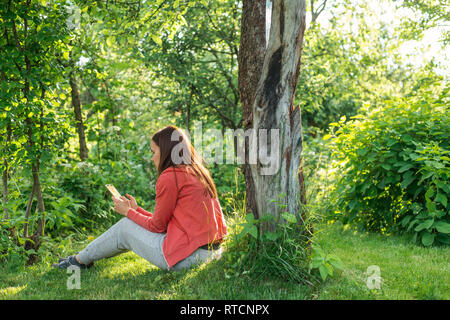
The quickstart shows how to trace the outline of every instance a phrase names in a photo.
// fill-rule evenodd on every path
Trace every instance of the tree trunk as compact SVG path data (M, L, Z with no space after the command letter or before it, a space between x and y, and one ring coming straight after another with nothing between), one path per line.
M9 200L8 197L8 189L9 171L8 156L9 152L8 152L12 134L11 123L9 119L7 125L7 129L6 136L7 134L6 143L5 154L3 160L3 165L4 167L2 175L2 179L3 193L2 191L3 198L3 202L4 206L3 209L5 217L5 219L9 219L9 212L6 206ZM3 83L4 82L6 82L6 73L2 71L1 74Z
M41 185L39 175L39 169L40 165L39 156L36 156L36 158L32 160L31 166L32 176L32 186L33 184L32 192L28 205L31 206L32 199L34 194L36 196L38 213L42 215L39 219L37 227L35 233L30 237L26 241L24 247L26 250L33 249L37 251L40 245L41 241L41 237L43 236L45 227L45 218L44 213L45 209L44 204ZM26 124L28 128L28 142L30 150L34 150L33 132L32 127L32 122L30 118L26 118ZM37 259L37 254L31 254L27 263L32 265ZM26 223L24 232L28 233L28 223ZM27 213L32 209L27 207Z
M9 212L6 206L9 200L8 195L8 190L9 170L9 166L7 158L7 155L5 155L3 160L4 168L2 176L3 192L3 202L5 206L3 208L5 216L5 219L9 219ZM11 141L12 131L10 122L8 122L7 127L7 139L6 144L8 149Z
M243 110L244 130L252 129L252 108L256 90L261 74L264 60L266 39L265 32L266 0L260 0L250 1L244 0L243 5L241 27L241 35L238 59L239 70L238 75L238 83L241 102ZM246 187L246 209L247 213L253 213L257 219L258 213L256 203L254 182L248 160L249 148L248 141L244 139L245 160L242 166ZM235 155L236 153L237 143L235 140Z
M247 185L247 193L252 192L256 200L256 211L253 212L257 218L269 214L279 218L280 213L286 211L296 215L299 222L301 218L301 198L299 168L302 146L300 112L299 107L292 106L299 74L303 37L305 26L305 0L274 0L273 4L271 26L269 42L265 54L260 77L257 82L254 97L251 103L251 120L256 134L260 137L259 129L267 129L268 133L273 129L277 130L279 138L272 142L272 137L265 142L260 140L258 146L258 158L256 164L249 164L254 190L250 190ZM274 173L268 173L264 171L266 167L261 162L261 152L264 156L265 151L269 154L276 152L279 161L278 170ZM259 50L265 47L265 42L261 41L258 48L241 47L240 58L240 69L243 60L252 59L254 52L259 57ZM254 79L249 79L244 75L238 80L249 86L254 85ZM252 4L253 11L256 6L254 1L244 1L243 20L245 16L246 5ZM243 33L252 32L245 28L255 29L254 24L250 24L242 27ZM249 96L241 97L244 105L248 105ZM280 208L274 199L278 200L287 208ZM246 39L247 34L241 34L241 42ZM259 27L257 32L264 33L264 28ZM286 196L280 198L281 193Z
M31 166L34 194L36 195L37 203L37 207L40 214L44 214L45 209L44 206L40 181L39 176L39 169L40 165L39 154L36 155L31 158ZM40 238L43 234L43 231L45 227L45 217L42 216L39 220L36 232L26 241L24 246L26 250L32 248L37 251L40 245ZM31 78L31 62L26 53L25 52L24 58L25 56L26 72L27 76L24 83L24 90L23 88L24 97L29 104L30 90L30 83L28 79ZM33 122L29 116L24 120L27 128L28 142L30 152L35 152L35 143L33 139ZM31 264L37 260L37 254L31 254L27 263ZM27 37L26 27L25 26L24 44ZM42 90L41 100L43 99L45 94L45 90ZM27 26L27 19L24 19L24 25ZM43 112L41 108L41 121ZM42 128L42 124L40 124L40 128ZM28 1L28 6L31 4Z
M71 88L72 103L74 110L75 117L79 140L79 153L81 161L85 161L88 157L88 151L87 147L83 121L81 109L81 105L78 87L73 70L69 75L69 80Z
M39 162L36 164L32 165L33 175L33 180L35 187L35 191L37 203L37 207L40 214L44 215L45 209L42 193L42 191L39 174ZM37 228L35 233L34 234L38 242L37 243L35 239L35 249L39 248L40 242L39 243L40 238L44 235L45 223L45 217L46 216L41 216L38 222Z
M4 161L4 168L2 177L3 191L3 203L4 205L3 209L5 217L5 219L9 219L9 213L7 208L6 205L8 201L8 163L5 156Z
M16 63L16 66L19 70L20 74L23 78L23 97L26 101L26 107L23 112L26 134L27 132L28 155L28 159L31 163L32 179L33 190L30 200L35 193L37 200L37 206L39 211L42 216L39 219L37 229L34 235L26 239L25 248L32 248L36 251L40 245L41 237L44 233L45 223L44 211L45 211L40 182L39 177L39 157L40 159L39 150L42 150L43 144L43 138L41 134L41 144L40 148L35 148L35 141L33 135L34 124L32 119L29 115L31 102L31 85L30 80L34 78L32 71L32 66L36 66L36 64L32 65L29 55L31 52L28 47L29 43L28 30L28 23L29 13L31 6L31 0L27 0L25 4L20 4L22 14L20 15L23 19L23 31L19 33L16 26L16 18L20 17L15 14L10 15L11 19L10 24L13 30L15 45L19 53L23 56L25 64L25 70ZM41 109L39 127L43 128L42 120L43 116L43 106ZM37 257L34 253L27 262L30 263L34 262ZM41 100L43 100L45 95L45 91L42 87L42 93ZM7 10L10 14L10 9L11 1L9 1ZM33 56L33 62L39 64ZM21 33L22 39L18 39ZM31 206L32 199L28 204ZM5 31L6 34L6 26Z
M24 229L23 236L25 239L28 238L29 234L28 235L29 217L31 211L32 205L33 200L35 191L35 186L33 182L32 188L27 205L26 211L25 214Z
M189 133L190 131L190 126L191 112L191 108L194 91L193 93L193 87L194 86L190 85L190 94L187 103L186 121L186 129Z

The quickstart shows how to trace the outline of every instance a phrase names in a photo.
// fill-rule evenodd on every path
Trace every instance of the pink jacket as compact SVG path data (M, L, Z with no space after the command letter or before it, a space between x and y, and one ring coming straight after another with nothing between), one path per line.
M156 183L156 199L154 212L151 213L141 208L128 210L127 217L143 227L155 233L167 233L163 246L163 253L167 262L170 267L187 257L201 246L211 243L220 242L227 233L225 222L219 200L210 196L192 170L188 174L185 167L169 167L160 174Z

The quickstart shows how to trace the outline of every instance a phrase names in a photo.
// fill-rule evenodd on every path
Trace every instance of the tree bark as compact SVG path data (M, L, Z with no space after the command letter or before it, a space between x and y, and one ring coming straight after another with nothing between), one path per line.
M77 129L79 141L79 153L81 161L85 161L88 157L88 149L86 144L86 140L83 121L82 115L80 98L78 86L75 77L73 70L69 76L69 81L71 88L72 104L74 111Z
M242 106L244 131L252 128L252 108L256 90L261 74L264 60L266 39L265 32L266 0L257 0L253 1L244 0L243 3L241 26L241 35L238 59L239 70L238 75L238 85ZM246 209L247 213L253 213L257 219L258 215L256 202L254 182L248 160L249 148L248 140L244 140L245 160L242 166L246 187ZM236 153L237 143L235 140L235 155Z
M39 174L39 162L36 164L32 165L33 177L33 179L35 187L35 191L37 202L37 207L40 214L44 214L45 210L44 202L43 200L42 191ZM45 218L43 215L38 221L38 223L36 231L34 235L38 239L39 239L44 235L45 223ZM36 250L39 246L39 243L35 244L35 246Z
M264 174L264 167L259 156L255 164L249 164L254 191L247 186L247 193L251 192L256 199L256 206L255 217L261 217L267 214L279 217L281 212L288 211L293 214L301 221L301 197L299 172L301 151L301 133L300 108L292 106L299 74L303 38L305 27L305 0L274 0L273 4L271 26L269 42L265 53L261 73L254 91L254 95L250 95L251 90L245 92L241 89L241 99L244 105L248 106L248 99L252 99L251 115L246 118L251 121L256 134L262 129L276 129L279 134L279 141L272 141L268 139L265 145L269 154L275 152L279 155L279 170L273 174ZM250 81L255 84L254 78L247 78L249 72L245 72L245 60L253 58L253 52L244 52L241 47L240 58L240 67L244 66L243 74L239 81L250 85ZM244 32L252 33L248 29L255 29L254 23L242 28L241 44L249 35ZM258 48L245 47L249 50L253 50L259 58L259 50L265 47L265 42L260 42ZM244 1L243 16L246 17L246 4L256 8L255 1ZM258 27L258 33L265 33L264 28ZM280 208L278 203L285 204L286 208ZM263 146L259 140L259 150ZM279 203L270 200L279 199ZM280 198L280 193L286 196ZM243 20L243 24L249 23Z
M8 201L8 163L5 156L4 161L4 168L2 176L3 192L3 204L6 205ZM8 210L6 206L3 207L3 208L5 219L9 219L9 214Z
M34 197L35 190L35 186L33 183L32 188L27 205L25 216L24 229L23 236L25 239L28 238L29 234L28 235L29 217L31 211L32 205L32 204Z
M191 133L190 129L191 111L192 101L194 93L193 87L191 83L190 88L190 92L187 103L186 120L186 130Z
M4 168L2 176L3 192L3 203L6 205L9 201L8 192L9 169L9 163L8 165L7 155L5 155L3 160ZM8 122L7 127L7 138L6 143L8 149L11 141L12 131L10 122ZM4 209L5 219L9 219L9 212L6 206L5 207L4 205L3 211Z

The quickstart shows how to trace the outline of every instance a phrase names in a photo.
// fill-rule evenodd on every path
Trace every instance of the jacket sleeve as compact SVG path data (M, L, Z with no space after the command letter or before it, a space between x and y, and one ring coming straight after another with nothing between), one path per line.
M159 177L156 186L156 193L155 208L152 215L147 216L133 209L128 210L127 217L143 227L153 232L158 233L166 232L168 224L173 215L174 210L178 193L175 183L169 174L164 174Z
M152 216L152 213L147 211L144 209L140 207L139 207L135 210L138 212L144 215L148 216Z

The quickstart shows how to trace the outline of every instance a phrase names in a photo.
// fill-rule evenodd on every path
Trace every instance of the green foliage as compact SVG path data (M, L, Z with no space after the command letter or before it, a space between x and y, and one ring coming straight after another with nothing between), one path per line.
M305 140L319 133L326 133L330 123L337 122L344 115L349 118L358 114L365 104L379 105L390 99L396 99L410 94L416 95L426 83L433 82L439 78L434 71L440 66L432 59L423 66L408 64L404 55L399 53L405 43L401 32L410 32L414 39L417 39L417 29L398 28L399 20L390 21L385 15L373 12L372 1L343 1L328 3L330 15L325 21L318 20L305 31L305 35L302 56L302 64L294 104L301 106L305 136ZM379 5L377 10L388 10ZM384 1L389 6L393 4L389 1ZM414 15L412 20L417 19Z
M154 98L158 103L164 104L166 111L179 117L178 125L184 127L192 126L192 119L205 121L233 129L240 126L242 116L238 86L238 68L237 57L239 45L239 24L241 12L241 8L236 0L221 0L217 1L193 1L181 7L169 12L169 14L179 14L175 21L171 21L171 27L162 25L158 31L143 30L142 41L140 52L135 55L140 64L151 65L156 81L153 82ZM160 18L168 13L159 12L155 14Z
M449 243L450 239L448 231L450 220L449 207L450 189L449 185L450 171L450 114L448 104L448 88L440 90L437 95L430 93L421 97L414 97L397 102L391 101L385 106L370 110L366 109L367 114L355 116L349 121L345 122L346 118L342 117L341 122L331 124L337 128L330 143L333 150L334 168L337 182L334 194L336 209L332 216L346 223L355 223L367 230L381 232L410 232L426 246L436 243ZM324 139L331 139L330 134Z
M23 221L16 219L0 219L0 262L8 261L9 264L14 266L14 269L18 269L24 267L30 255L37 252L33 249L25 249L24 246L25 240L23 236L18 232L17 232L19 228L23 226Z
M252 213L240 215L236 213L236 220L231 227L231 239L224 258L227 263L225 267L225 274L228 278L246 275L250 277L274 277L308 285L317 283L317 279L309 267L309 248L311 244L311 235L309 231L311 227L311 220L300 220L292 213L286 212L280 217L276 218L270 215L255 219ZM278 203L281 207L281 200L274 199Z
M408 39L413 39L415 40L419 37L423 37L424 31L434 28L446 25L450 20L450 13L449 6L438 0L406 0L398 1L398 7L403 7L412 10L409 16L411 17L402 22L402 36ZM447 28L441 37L442 42L447 45L450 43L450 34Z
M333 276L335 269L340 271L344 270L344 266L340 258L334 254L326 254L322 248L318 245L314 245L312 251L313 251L311 261L309 268L318 270L323 281L325 281L328 276Z
M209 166L210 171L218 192L220 204L225 215L234 212L241 212L245 211L245 183L241 168L239 166L223 164L223 165Z

